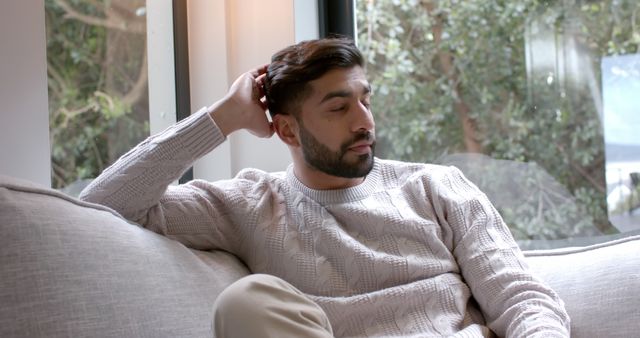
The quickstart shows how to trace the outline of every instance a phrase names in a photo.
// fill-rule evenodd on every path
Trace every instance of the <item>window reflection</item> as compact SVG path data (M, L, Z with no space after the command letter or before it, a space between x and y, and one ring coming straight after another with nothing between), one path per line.
M621 231L627 231L636 229L640 223L640 90L640 55L632 55L605 57L602 60L602 75L604 106L604 131L606 154L607 201L611 222Z
M610 202L609 157L605 151L606 108L608 109L607 86L600 65L607 57L637 53L639 42L636 27L640 26L640 3L634 0L614 0L542 2L524 0L500 1L425 1L413 0L381 1L357 1L358 43L367 60L367 71L374 90L372 108L377 120L379 156L409 161L454 164L491 197L518 241L525 246L545 246L552 239L564 246L585 243L598 236L612 236L624 231L640 229L640 221L631 218L625 227L617 226Z

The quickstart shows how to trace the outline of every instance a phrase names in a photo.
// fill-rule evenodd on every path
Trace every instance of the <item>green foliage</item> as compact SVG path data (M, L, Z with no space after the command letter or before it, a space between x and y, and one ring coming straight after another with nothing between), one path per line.
M83 15L105 22L110 19L108 11L114 8L122 9L121 1L66 1L46 0L47 57L49 80L50 137L52 148L53 184L54 188L61 188L81 179L95 177L109 164L148 134L148 102L144 98L147 86L136 86L134 77L142 75L142 67L146 67L144 50L145 36L139 32L121 31L102 25L85 22L69 15L65 4Z
M358 1L358 44L365 54L369 79L374 89L373 111L376 117L380 156L411 161L443 163L450 153L480 152L494 159L533 163L567 189L569 195L555 200L536 179L514 182L510 175L492 175L489 171L485 177L474 177L474 182L484 190L500 187L508 195L509 185L529 189L531 196L520 196L526 201L516 206L496 205L518 240L554 239L616 231L608 223L605 193L603 131L594 94L600 82L600 58L604 56L637 52L640 41L640 2L632 0L564 1L519 0L395 0L391 1ZM570 73L573 59L566 59L567 49L572 43L587 59L582 63L589 71ZM532 62L545 57L555 58L556 64L549 67ZM535 42L541 39L554 42L553 49L544 50ZM594 81L586 81L584 74L593 74Z

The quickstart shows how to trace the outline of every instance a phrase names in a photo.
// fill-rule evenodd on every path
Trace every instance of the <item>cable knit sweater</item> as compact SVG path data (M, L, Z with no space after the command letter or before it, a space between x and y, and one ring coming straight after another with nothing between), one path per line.
M306 294L324 309L337 337L432 337L437 336L476 337L491 336L488 328L501 337L569 337L569 319L558 296L529 272L522 255L502 219L486 197L455 168L376 159L373 170L360 185L348 189L321 191L308 188L296 178L291 167L286 172L269 173L253 169L243 170L234 179L215 182L196 180L184 185L170 186L193 162L223 142L225 137L204 108L191 117L146 140L119 159L82 192L81 199L110 206L127 218L192 248L225 250L240 257L254 273L267 273L283 278Z

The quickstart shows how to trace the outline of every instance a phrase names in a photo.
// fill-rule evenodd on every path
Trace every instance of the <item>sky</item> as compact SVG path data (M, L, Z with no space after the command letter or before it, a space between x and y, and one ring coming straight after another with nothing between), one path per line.
M640 146L640 54L610 57L603 57L601 65L602 69L602 79L604 122L605 143L610 143Z

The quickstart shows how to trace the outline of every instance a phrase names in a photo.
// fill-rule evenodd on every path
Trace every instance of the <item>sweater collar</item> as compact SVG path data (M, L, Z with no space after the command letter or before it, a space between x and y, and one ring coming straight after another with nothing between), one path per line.
M336 204L358 201L367 197L374 193L380 177L380 168L379 159L375 158L373 167L371 171L365 178L363 182L353 187L343 189L325 190L320 190L312 189L303 184L295 175L292 164L288 166L286 175L288 183L306 196L323 205Z

